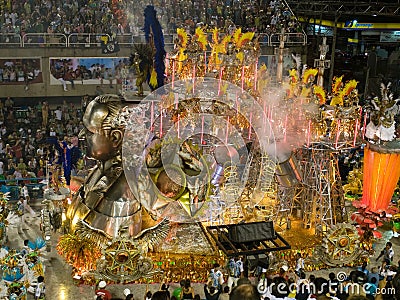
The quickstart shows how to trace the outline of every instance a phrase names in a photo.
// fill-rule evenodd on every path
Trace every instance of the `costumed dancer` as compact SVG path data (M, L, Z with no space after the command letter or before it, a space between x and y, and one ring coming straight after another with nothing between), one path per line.
M70 139L64 139L63 141L54 143L56 149L60 155L60 160L63 168L63 172L67 187L68 186L70 185L72 170L76 168L77 163L81 156L81 153L78 147L72 143Z
M32 250L29 246L29 242L31 242L27 239L25 239L23 243L23 247L21 251L21 254L25 257L26 255L31 253L32 251Z
M34 294L37 286L38 276L44 276L45 272L45 266L43 262L43 256L46 254L43 252L46 247L46 242L40 236L33 241L28 240L24 241L24 246L20 253L22 255L23 267L24 280L30 283L30 285L28 288L28 292Z
M371 120L366 127L366 131L365 136L372 141L378 139L384 141L391 141L396 138L396 126L395 117L400 111L399 105L400 99L393 99L393 94L389 90L391 83L386 86L381 82L381 98L375 97L371 102L373 109L371 112Z
M45 290L44 277L42 276L38 276L37 281L38 282L37 286L35 290L35 300L40 300L45 299Z
M133 67L136 73L136 78L137 96L144 96L143 85L147 80L149 73L151 73L153 63L153 55L154 57L153 48L148 44L134 44L134 53L130 57L130 63Z
M229 285L229 287L231 291L233 287L237 285L237 282L242 275L244 271L244 267L243 265L242 258L238 257L236 262L234 258L230 258L227 268L228 268L229 274L227 282L228 287Z
M36 215L36 214L30 206L29 204L30 200L29 192L27 187L24 182L23 184L22 182L21 187L21 194L24 198L23 199L23 203L25 211L30 213L31 217L35 217Z
M24 222L24 214L25 210L24 205L24 197L22 196L20 196L15 206L15 210L16 214L18 217L17 225L18 233L21 234L22 232L22 225Z
M209 274L208 279L207 285L209 286L213 286L217 289L220 289L222 285L225 281L224 280L223 275L220 269L220 265L217 263L215 263Z

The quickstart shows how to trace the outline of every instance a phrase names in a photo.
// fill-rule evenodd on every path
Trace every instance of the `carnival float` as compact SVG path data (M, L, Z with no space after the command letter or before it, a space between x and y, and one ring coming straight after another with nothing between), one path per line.
M396 212L389 205L400 174L395 117L398 112L398 101L393 99L387 87L382 89L382 95L371 102L371 107L360 106L356 80L343 81L343 76L334 78L330 94L314 82L320 82L321 69L293 67L282 81L277 83L272 80L265 64L259 64L260 46L256 32L243 32L240 27L230 34L214 29L198 28L192 33L178 27L175 50L167 54L165 70L167 84L161 84L157 63L143 56L148 46L136 46L131 62L138 75L138 94L143 95L142 84L151 80L151 92L138 104L123 108L109 124L124 129L121 162L132 196L141 203L147 227L131 235L128 224L120 224L117 234L106 233L88 219L75 220L74 229L60 239L57 249L73 268L73 276L77 281L91 284L100 279L112 282L143 282L178 281L184 277L196 282L205 282L208 270L215 261L223 264L227 258L242 255L251 263L267 259L270 272L283 263L293 265L297 252L306 257L306 271L335 266L353 266L369 256L373 239L380 237L377 228L390 219L383 215L385 211ZM339 167L339 157L365 145L363 168L353 170L348 183L343 187ZM270 235L243 240L239 231L245 226L268 231ZM162 55L162 39L154 40L151 55ZM360 195L362 191L361 201L349 201L345 195ZM321 60L325 61L327 47L321 47ZM157 25L155 20L148 27Z

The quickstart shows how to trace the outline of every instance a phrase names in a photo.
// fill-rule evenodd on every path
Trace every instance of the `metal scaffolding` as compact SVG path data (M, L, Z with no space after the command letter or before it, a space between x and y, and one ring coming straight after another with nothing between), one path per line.
M300 162L301 162L304 186L302 196L303 225L307 228L315 228L316 234L321 234L326 232L328 228L337 223L342 221L342 217L344 205L344 197L338 165L338 150L334 148L328 143L320 143L312 143L307 147L305 147L298 152Z
M290 229L291 225L290 221L290 217L292 213L293 204L296 197L296 193L297 187L285 187L281 185L278 185L277 190L278 207L277 208L274 221L275 225L283 229Z

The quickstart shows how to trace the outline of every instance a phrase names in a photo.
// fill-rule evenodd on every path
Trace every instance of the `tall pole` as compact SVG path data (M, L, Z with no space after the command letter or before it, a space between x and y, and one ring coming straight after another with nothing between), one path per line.
M322 43L319 47L320 55L319 59L315 59L314 62L314 67L318 68L318 72L317 85L323 87L324 81L324 70L329 68L330 66L330 60L326 60L326 55L329 49L329 47L326 43L327 38L323 37Z
M334 73L335 55L336 45L337 33L337 29L338 15L335 15L335 18L333 32L333 36L331 56L331 67L329 75L329 82L331 83L333 80ZM331 84L329 84L328 87L328 92L331 92Z
M284 49L286 37L285 34L285 30L283 27L281 33L279 36L279 43L278 54L277 73L277 81L279 84L282 83L283 77L283 63Z

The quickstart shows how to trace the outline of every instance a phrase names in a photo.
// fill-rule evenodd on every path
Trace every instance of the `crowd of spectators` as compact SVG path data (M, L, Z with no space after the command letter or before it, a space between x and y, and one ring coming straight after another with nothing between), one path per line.
M47 101L43 101L35 105L28 105L21 107L15 106L12 98L9 97L0 101L0 180L0 185L8 184L13 185L23 183L27 184L36 183L43 179L46 175L46 168L51 169L61 168L62 160L58 145L61 141L65 141L69 147L78 146L78 133L83 127L81 120L82 118L82 107L76 107L74 103L68 103L64 100L62 104L55 107L50 107ZM82 99L82 103L88 103L92 97L85 95Z
M400 270L400 261L397 265L391 261L388 265L384 264L380 267L370 267L367 262L363 262L361 266L354 268L347 273L342 271L337 273L331 272L326 275L306 274L301 268L296 271L286 265L276 268L262 269L261 273L248 277L241 275L232 287L225 283L223 278L226 274L220 276L219 284L214 284L209 280L203 287L203 291L196 290L189 279L182 279L179 284L162 282L158 291L146 291L144 297L135 295L134 299L159 300L193 299L212 300L310 300L314 299L323 300L396 300L396 290L398 283L395 276ZM109 295L109 299L114 299L112 293L106 288L106 283L102 280L96 290L96 296L102 293ZM127 299L133 299L130 289L126 289L122 292ZM385 248L391 249L390 241ZM176 287L169 291L170 286Z
M245 29L269 34L279 32L284 28L288 32L301 32L301 27L297 20L290 9L284 1L276 0L267 1L267 0L254 1L248 0L219 0L215 1L207 0L203 1L193 0L154 0L152 3L156 8L161 25L167 33L174 34L179 27L185 27L193 32L195 27L200 26L219 27L227 30L232 26L238 26ZM133 1L122 1L121 5L127 13L126 16L127 24L129 24L129 32L136 34L140 33L141 24L144 24L143 11L146 6L149 2L145 0Z
M352 271L348 275L342 272L342 274L348 276L337 278L335 273L331 272L328 277L318 277L312 274L308 276L303 272L300 272L298 276L293 276L281 268L278 274L272 277L265 275L265 283L262 277L258 284L258 290L261 295L261 299L279 300L288 299L304 300L309 299L344 300L357 299L361 300L386 299L395 300L395 295L394 282L394 277L399 270L400 266L394 264L390 266L379 268L369 268L366 263Z
M203 25L228 29L229 25L239 26L247 30L255 30L259 32L270 33L279 32L283 28L290 32L301 32L301 27L287 5L283 1L277 0L268 1L264 0L257 1L247 0L219 0L215 1L207 0L203 1L195 0L155 0L151 1L145 0L130 1L104 0L100 1L88 0L39 0L8 1L2 0L0 4L0 30L2 42L9 42L15 34L23 36L27 33L61 33L67 36L73 33L106 33L112 36L124 34L140 35L144 24L144 8L150 4L154 5L159 19L165 33L175 33L177 27L187 27L192 29L196 26Z
M0 61L0 83L3 84L14 83L18 83L25 84L25 88L27 91L30 82L34 80L39 78L41 74L40 65L40 61L36 59L10 59L8 60L4 59Z
M14 33L22 36L27 33L62 33L68 35L72 33L123 33L123 29L117 17L118 7L118 1L109 1L105 0L101 1L87 0L68 0L64 1L58 0L45 0L41 1L33 0L26 0L22 1L1 1L0 20L0 31L3 35L3 39L10 39Z
M230 299L252 299L287 300L308 300L313 299L336 300L348 300L352 299L365 300L383 299L384 300L395 300L396 289L399 283L397 274L400 270L400 261L394 260L395 254L391 242L387 242L380 255L375 258L375 262L368 263L365 259L360 266L352 268L348 273L342 271L337 273L331 272L326 276L319 274L319 276L312 273L306 274L304 268L304 259L300 253L297 254L297 259L294 266L283 264L278 270L258 268L262 272L256 271L254 279L257 288L253 289L255 297L246 298L243 293L241 297L237 297L235 290L243 284L251 282L245 277L241 277L237 282L236 286L230 289Z

